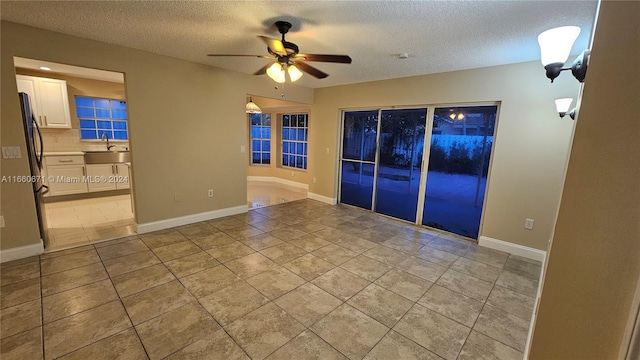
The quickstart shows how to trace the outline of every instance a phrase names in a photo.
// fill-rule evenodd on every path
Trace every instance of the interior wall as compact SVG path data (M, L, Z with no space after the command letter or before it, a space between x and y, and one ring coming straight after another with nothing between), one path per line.
M129 112L132 162L136 165L133 174L135 207L138 223L147 223L214 210L246 205L246 154L240 153L240 146L247 146L245 95L249 93L267 97L276 97L272 82L267 78L242 74L146 52L20 25L3 21L1 25L1 137L2 146L20 146L24 155L26 150L16 85L13 56L23 57L124 73ZM2 183L1 209L7 226L2 229L1 250L34 244L40 241L30 184ZM29 173L28 159L3 159L1 167L2 175L25 175ZM310 104L313 100L313 90L291 85L285 95L284 100ZM207 198L207 189L214 189L214 198Z
M20 68L16 68L16 74L33 76L64 80L67 84L68 99L71 119L71 129L57 129L41 128L45 152L62 151L89 151L106 150L106 146L104 142L92 141L80 141L79 122L75 109L75 96L86 96L122 100L126 100L125 93L125 87L123 83L110 82L72 76L31 69ZM129 148L129 141L116 141L111 144L117 144L118 148L125 147Z
M556 226L530 351L530 359L623 359L618 356L628 318L636 314L630 310L640 272L640 159L640 125L637 106L640 95L640 74L637 60L640 56L640 24L637 19L640 9L640 2L602 1L600 10L569 163Z
M443 104L501 102L492 157L492 165L487 192L481 236L492 238L544 250L550 237L561 192L573 123L569 117L559 119L553 99L561 97L577 97L579 86L569 75L561 76L552 85L545 76L543 68L539 61L517 64L341 86L316 89L312 111L316 128L311 132L310 167L309 176L318 178L316 184L311 183L309 192L332 198L337 197L340 124L341 109L416 106L431 104ZM535 219L534 230L524 229L525 218Z

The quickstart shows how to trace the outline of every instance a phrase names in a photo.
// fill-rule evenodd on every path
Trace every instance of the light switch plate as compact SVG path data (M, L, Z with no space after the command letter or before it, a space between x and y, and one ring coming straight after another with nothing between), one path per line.
M2 147L2 158L5 159L21 158L21 151L19 146L11 146L9 147Z

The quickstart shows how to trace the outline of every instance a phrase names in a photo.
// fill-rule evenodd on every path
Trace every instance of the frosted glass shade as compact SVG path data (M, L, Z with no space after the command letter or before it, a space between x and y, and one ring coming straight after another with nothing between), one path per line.
M295 65L289 65L288 68L288 73L292 82L294 82L300 78L303 74Z
M573 100L572 98L560 98L555 100L556 108L559 114L564 114L568 112L570 107Z
M254 103L253 104L252 99L250 96L250 99L248 103L246 105L246 113L251 113L249 114L258 113L262 113L261 109Z
M275 81L279 83L284 83L285 81L285 73L283 67L282 69L282 65L276 62L271 66L268 68L266 72L269 77Z
M544 66L555 63L560 63L564 64L568 58L572 47L580 32L580 28L576 26L565 26L561 27L555 28L543 32L538 36L538 40L541 50L541 61Z

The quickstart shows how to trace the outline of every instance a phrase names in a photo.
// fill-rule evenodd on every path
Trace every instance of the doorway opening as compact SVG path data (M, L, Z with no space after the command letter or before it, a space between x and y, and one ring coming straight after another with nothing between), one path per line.
M14 57L17 87L20 95L32 175L38 176L42 181L34 185L34 194L41 232L46 251L54 251L103 241L135 234L136 224L132 196L129 123L125 90L124 74L38 60Z

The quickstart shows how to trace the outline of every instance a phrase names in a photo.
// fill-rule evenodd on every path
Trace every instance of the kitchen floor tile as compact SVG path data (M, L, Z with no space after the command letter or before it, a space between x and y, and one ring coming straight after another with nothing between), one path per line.
M319 258L309 253L295 259L287 263L283 264L283 266L308 281L313 279L334 268L334 265Z
M535 299L527 296L499 286L494 286L486 302L487 304L511 314L515 315L528 321L530 320L532 315Z
M217 232L211 234L199 237L193 238L191 240L202 249L206 250L236 242L236 240L223 232Z
M525 276L520 275L506 270L502 271L495 284L502 287L509 289L513 291L518 292L530 297L535 297L537 294L539 284L538 281Z
M97 263L89 265L41 277L42 295L46 296L102 280L107 279L108 276L102 263Z
M0 338L5 338L42 325L41 314L41 307L40 300L38 299L0 310Z
M398 294L414 302L418 300L433 284L433 283L411 274L397 269L392 269L376 280L374 283Z
M167 357L166 360L189 360L196 359L219 360L250 360L246 354L231 338L223 329L217 331L207 338L198 340Z
M224 230L228 235L238 240L242 240L250 237L264 233L263 231L256 228L250 225L242 223L244 224L240 226L229 230Z
M200 222L198 223L181 226L174 229L179 232L185 236L190 239L206 236L219 232L219 230L211 225L204 222Z
M176 280L142 291L130 296L123 298L122 301L133 324L136 325L163 314L164 313L190 303L196 303L196 300L180 282Z
M320 248L331 244L331 243L323 239L312 234L307 234L292 240L288 240L289 243L306 251L309 252L316 250Z
M437 285L433 285L417 303L429 309L437 312L468 327L472 327L481 311L484 303L463 295Z
M244 281L241 281L198 300L202 305L220 324L224 326L269 302L269 299L264 296Z
M270 232L271 235L284 241L291 241L307 235L307 233L303 231L297 229L293 227L284 227L286 228L281 228Z
M254 250L238 241L233 241L235 242L229 244L213 248L206 251L221 263L225 263L256 252Z
M326 261L338 266L351 259L357 256L357 253L342 247L334 244L331 244L324 247L318 249L312 252L312 254Z
M86 285L45 297L42 300L43 316L43 320L45 324L104 304L118 299L118 296L110 280L106 279L101 281Z
M391 267L380 262L365 256L361 255L341 264L340 267L344 269L370 281L374 281L381 276L391 269Z
M277 266L275 263L259 253L254 253L226 263L225 266L243 279L247 279Z
M288 270L280 266L278 266L248 279L247 282L267 297L272 300L292 290L305 283L305 280Z
M258 251L274 246L278 245L283 243L283 241L269 234L265 233L250 237L244 240L241 240L242 243L250 247L254 250Z
M396 265L397 268L411 274L432 282L436 282L440 277L448 269L444 267L416 257L410 257Z
M161 263L160 261L151 250L146 250L103 261L104 266L111 277L113 277Z
M524 351L527 336L529 328L529 321L495 308L489 305L485 305L473 329L520 351Z
M347 303L357 309L390 328L394 326L397 321L413 306L414 302L406 299L375 284L371 284L349 299Z
M495 282L500 274L500 269L496 267L479 262L474 261L463 257L461 257L453 263L450 268L453 270L470 275L475 277L492 283Z
M452 265L457 259L458 261L459 256L445 251L430 247L429 245L425 245L414 255L418 257L433 263L441 266L448 267Z
M342 301L314 285L310 283L304 285L286 294L275 300L276 305L283 309L301 323L306 326L309 327L340 305Z
M58 359L61 360L87 360L85 359L100 360L122 359L131 360L144 360L148 359L144 349L133 327L128 329L72 352Z
M139 235L141 236L143 242L150 248L153 249L164 246L170 245L175 243L182 242L188 240L186 237L179 232L174 230L170 230L172 231L168 231L153 233Z
M198 304L189 303L136 326L138 334L151 360L161 359L199 340L211 337L220 327L213 319L208 312Z
M197 253L176 259L165 263L167 267L176 277L181 278L198 272L221 264L207 253L203 251L196 252Z
M315 285L342 300L345 301L366 287L370 282L367 280L351 273L341 268L336 268L310 281Z
M240 278L224 266L216 266L183 278L179 281L197 298L201 298L214 293L226 287L242 281Z
M362 359L390 329L347 304L342 304L322 319L313 325L312 331L342 353L346 355L351 359ZM349 337L344 335L349 333Z
M464 256L469 259L480 262L497 267L502 269L509 255L508 253L484 247L479 246L474 249L467 252Z
M300 248L295 246L288 243L284 243L279 245L262 250L260 253L269 258L275 262L279 264L283 264L291 261L300 257L301 256L306 254L306 251Z
M23 264L12 266L2 266L0 274L0 282L1 286L3 286L22 281L36 278L40 277L40 261L36 262L30 262Z
M407 258L407 255L397 250L383 246L378 246L366 251L361 255L363 255L381 262L391 266L395 266L396 265Z
M43 359L42 331L42 327L37 327L30 330L8 337L3 337L0 343L0 357L4 360Z
M166 283L175 279L175 277L168 271L164 265L159 264L117 276L112 278L112 281L120 297L125 297L150 288Z
M64 318L48 324L44 325L44 333L45 355L46 359L53 359L66 354L97 341L108 337L126 329L132 326L120 301L114 301L95 308Z
M224 327L229 334L247 353L253 359L263 359L277 349L302 332L306 328L298 322L284 311L272 303L269 303Z
M97 251L103 261L116 258L127 255L147 250L149 249L145 243L141 240L137 238L133 238L128 241L101 247L97 247Z
M446 359L456 359L471 329L441 315L433 311L419 305L415 305L400 321L393 329L402 335L424 347L436 354Z
M40 284L40 278L35 278L18 282L3 286L0 289L0 309L2 309L40 298L41 289Z
M482 334L475 331L472 331L467 340L457 360L495 359L500 360L519 360L523 359L523 353L505 345Z
M435 284L449 289L483 302L486 300L493 286L492 283L452 270L447 270Z
M165 262L182 257L193 254L202 250L192 242L188 240L186 241L180 242L160 247L155 248L152 250L156 255L159 259Z
M306 330L273 353L267 357L267 360L281 360L304 359L331 360L347 360L347 358L338 351L332 347L319 337L309 330Z
M423 347L392 330L388 332L372 350L365 356L364 360L385 360L392 359L415 360L440 360L441 358Z

